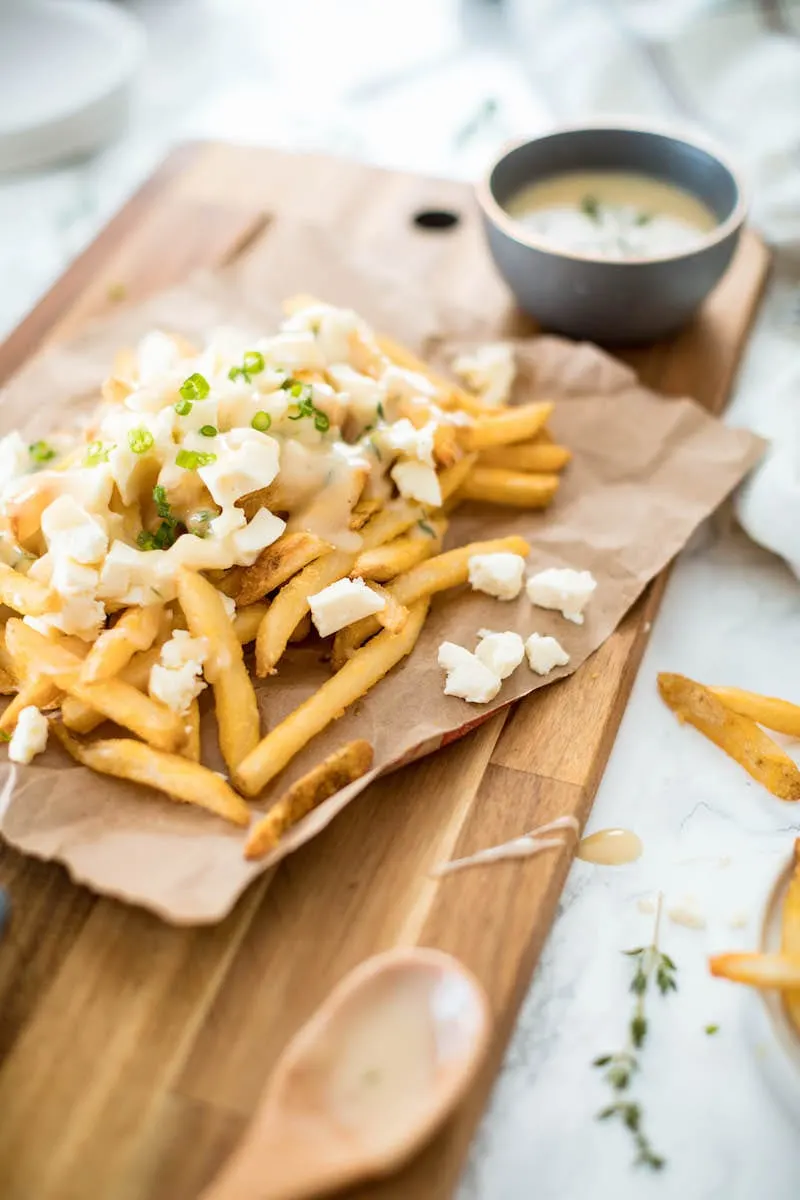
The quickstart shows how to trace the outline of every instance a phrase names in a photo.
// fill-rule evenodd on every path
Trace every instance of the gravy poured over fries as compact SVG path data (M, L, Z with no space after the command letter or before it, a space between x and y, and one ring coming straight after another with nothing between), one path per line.
M466 583L470 547L440 555L449 512L464 499L543 509L553 498L570 452L552 444L544 426L553 406L542 402L509 409L506 396L490 407L372 329L354 313L302 297L287 303L288 315L275 336L253 339L232 330L218 330L201 350L161 331L147 335L134 351L120 354L90 424L82 433L27 445L16 432L0 441L0 592L12 615L3 629L3 692L16 692L0 723L8 738L26 706L54 711L67 730L59 740L78 761L98 771L139 782L242 823L240 799L198 762L198 694L211 686L223 755L234 786L253 798L301 748L411 652L425 620L431 594ZM269 733L263 730L243 646L256 642L255 674L272 677L288 644L310 636L310 602L335 584L346 599L344 628L360 629L345 653L332 655L341 683L316 693L311 721L302 707ZM132 736L91 744L75 740L109 719ZM527 553L527 544L518 537L480 545L485 548ZM311 795L329 794L325 780L315 779Z

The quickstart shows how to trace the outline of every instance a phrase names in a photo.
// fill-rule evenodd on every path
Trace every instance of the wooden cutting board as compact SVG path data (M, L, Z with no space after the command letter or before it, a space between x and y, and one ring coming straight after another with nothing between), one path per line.
M435 843L443 855L470 853L568 811L586 820L666 583L657 579L612 637L577 674L497 715L456 744L375 784L316 839L251 888L231 916L216 928L180 930L73 885L62 870L0 848L0 880L13 898L13 922L0 948L0 1193L9 1200L191 1200L235 1144L278 1052L342 974L372 952L405 942L438 946L459 956L482 980L491 999L497 1026L491 1053L467 1103L428 1149L397 1178L357 1192L377 1199L451 1196L571 865L566 853L432 881L421 868ZM123 285L126 299L136 299L180 279L196 267L222 265L252 251L279 221L299 217L334 225L345 244L407 268L410 279L444 273L459 301L485 316L488 330L519 325L485 255L469 187L334 160L222 145L195 145L178 150L121 212L0 349L0 377L6 378L42 345L73 332L89 317L110 309ZM627 355L649 386L674 394L691 394L715 412L724 406L765 278L769 256L757 236L747 233L732 269L695 324L676 340ZM460 217L449 230L431 230L414 222L418 213L444 209Z

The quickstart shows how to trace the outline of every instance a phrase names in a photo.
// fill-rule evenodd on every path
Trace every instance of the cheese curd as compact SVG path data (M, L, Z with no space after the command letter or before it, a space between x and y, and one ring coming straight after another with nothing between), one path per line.
M549 674L555 667L568 665L571 657L554 637L532 633L525 642L525 652L531 670L541 676Z
M434 467L434 437L437 423L429 421L420 429L415 428L408 418L402 418L386 428L381 437L382 443L387 450L417 460L431 467Z
M8 746L8 756L11 761L21 764L29 764L35 756L43 752L46 747L49 729L48 720L36 706L27 706L20 711L15 728Z
M445 640L440 646L438 652L438 665L447 671L444 694L464 699L469 703L484 704L490 702L499 692L502 682L501 678L474 654L463 647Z
M417 501L423 504L438 507L442 504L441 490L437 473L433 467L421 462L413 461L398 461L391 469L390 473L401 495L408 499Z
M584 624L584 610L597 586L596 581L589 571L578 571L571 568L550 568L529 577L526 586L527 594L532 603L539 607L560 611L565 618L576 624Z
M61 558L69 558L78 563L91 564L100 561L107 550L108 538L105 529L98 519L90 513L70 495L62 495L51 503L43 512L41 518L41 528L50 552Z
M509 552L499 552L472 556L468 559L468 579L472 588L502 600L510 600L516 598L522 589L525 561L523 557Z
M501 680L508 678L522 662L525 655L525 649L522 637L514 631L499 632L483 629L478 632L479 642L475 652L476 657Z
M269 485L278 474L280 448L278 442L272 437L255 429L234 430L215 439L215 447L207 452L216 452L216 460L210 464L198 467L197 472L216 503L223 508L234 505L242 496ZM199 446L201 452L206 451L206 446ZM202 439L208 443L212 439Z
M460 356L453 362L453 370L480 396L481 402L491 407L503 405L508 402L516 373L516 367L513 349L508 343L493 343L480 346L473 353Z
M192 702L207 685L201 677L204 664L209 654L209 644L206 638L194 638L187 631L176 630L162 648L159 660L151 669L149 684L150 695L178 713L186 713Z
M345 578L337 581L309 598L309 606L314 624L320 636L325 637L364 617L382 611L386 604L385 598L368 587L362 579L349 579Z

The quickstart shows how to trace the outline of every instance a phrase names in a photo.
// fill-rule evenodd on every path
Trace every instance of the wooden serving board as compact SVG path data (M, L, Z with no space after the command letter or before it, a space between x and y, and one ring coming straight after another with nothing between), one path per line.
M576 675L500 713L456 744L375 784L312 842L251 888L228 919L215 928L178 929L71 884L63 870L0 848L0 881L12 895L13 919L0 951L0 1196L15 1200L192 1200L235 1144L280 1049L342 975L370 953L406 942L438 946L457 955L484 981L497 1021L492 1050L466 1104L426 1151L395 1179L359 1190L358 1196L428 1199L451 1196L571 865L567 853L543 857L533 866L511 864L435 882L424 873L434 845L440 857L470 853L565 812L586 820L666 582L655 582L612 637ZM48 294L0 350L0 377L6 378L43 344L62 337L113 305L109 292L121 283L132 300L181 279L195 267L226 264L247 252L281 220L300 217L330 224L349 244L407 268L410 279L444 271L455 297L486 318L487 329L510 328L509 299L488 265L469 188L331 159L217 145L196 145L177 150ZM731 271L696 323L676 340L628 356L649 386L669 393L693 395L714 412L723 408L763 285L769 256L757 236L747 233ZM455 210L461 221L448 232L425 231L412 222L419 210Z

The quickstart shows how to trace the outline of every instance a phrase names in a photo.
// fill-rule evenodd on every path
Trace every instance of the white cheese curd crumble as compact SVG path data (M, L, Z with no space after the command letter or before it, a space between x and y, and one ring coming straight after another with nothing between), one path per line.
M516 368L513 347L507 343L493 343L480 346L473 353L460 356L453 362L453 370L479 395L482 402L489 406L499 406L508 402L516 373Z
M9 759L19 764L30 764L33 758L44 751L47 743L49 728L47 719L36 706L26 706L19 714L16 726L8 746Z
M174 711L182 714L186 713L192 702L207 685L202 676L203 667L209 653L209 644L206 638L194 638L186 630L175 630L169 640L163 644L158 662L150 669L149 692L152 697L161 701Z
M598 584L589 571L578 571L571 568L550 568L529 577L526 587L528 597L534 605L547 609L560 611L565 618L576 624L584 624L584 611Z
M468 578L472 588L502 600L511 600L518 596L522 588L525 565L525 559L519 555L508 552L498 552L471 556L468 561Z
M482 628L478 634L479 642L475 652L476 657L501 680L508 678L522 662L525 655L525 647L521 636L513 631L497 632Z
M463 699L470 703L483 704L490 702L499 692L502 682L501 678L474 654L465 648L446 640L440 646L438 652L438 665L447 672L443 694Z
M555 667L567 665L571 658L555 637L532 633L525 642L525 652L531 670L542 676L549 674Z
M369 588L362 579L349 579L345 578L335 582L309 598L309 605L313 622L320 636L325 637L364 617L380 612L386 605L386 599Z
M418 501L423 504L439 507L442 502L441 490L436 471L431 465L417 461L398 461L391 469L391 475L401 495L408 499Z

